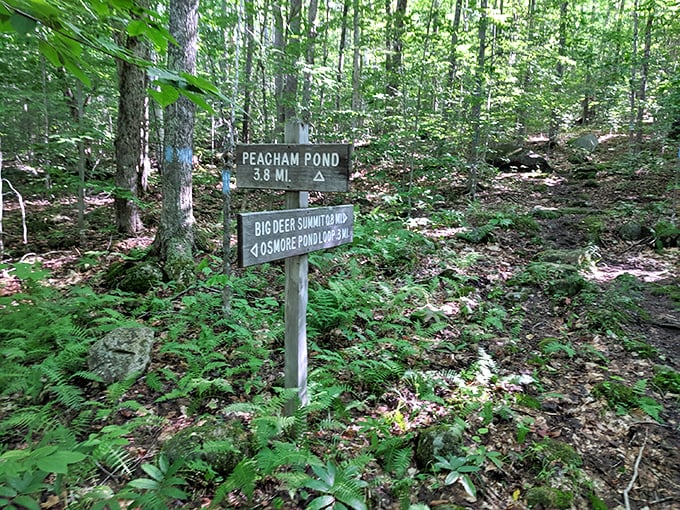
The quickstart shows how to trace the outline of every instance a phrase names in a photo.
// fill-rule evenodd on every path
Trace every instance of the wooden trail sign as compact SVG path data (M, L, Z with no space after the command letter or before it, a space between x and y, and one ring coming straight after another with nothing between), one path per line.
M244 267L307 253L352 242L353 238L353 205L343 205L341 206L293 209L237 214L238 234L238 266Z
M236 183L239 188L269 189L295 191L329 191L346 192L349 188L349 179L352 144L251 144L236 146Z

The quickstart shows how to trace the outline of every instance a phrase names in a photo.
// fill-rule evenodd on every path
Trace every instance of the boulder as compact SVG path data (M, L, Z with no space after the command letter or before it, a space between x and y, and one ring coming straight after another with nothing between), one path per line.
M571 146L585 151L591 153L596 149L599 144L599 141L597 136L591 133L588 133L572 140L568 142Z
M509 144L503 144L489 151L487 158L488 163L502 171L506 172L510 171L525 172L539 171L546 172L552 171L552 168L546 159L542 156L529 149L520 146Z
M189 463L194 462L199 462L207 464L218 474L225 477L229 475L241 460L252 455L253 436L239 419L234 419L227 421L222 421L215 418L210 418L205 422L182 429L163 444L162 451L171 463L179 459Z
M417 439L415 451L415 458L418 465L422 468L434 465L437 456L445 457L463 455L463 438L464 426L456 423L452 424L442 424L426 428L419 432Z
M150 355L154 337L154 331L147 327L126 327L115 329L93 344L89 351L88 358L88 366L90 371L100 376L106 384L122 381L134 374L144 372L150 361Z
M113 263L105 275L105 280L110 287L119 289L126 292L130 292L140 294L144 294L163 281L164 274L159 265L151 261L141 261L135 262L129 261Z

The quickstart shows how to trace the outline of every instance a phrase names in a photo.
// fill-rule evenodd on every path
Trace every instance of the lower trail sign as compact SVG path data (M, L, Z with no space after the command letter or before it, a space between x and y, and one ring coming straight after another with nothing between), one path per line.
M353 205L343 205L342 206L294 209L237 214L238 234L238 267L245 267L337 246L353 242Z

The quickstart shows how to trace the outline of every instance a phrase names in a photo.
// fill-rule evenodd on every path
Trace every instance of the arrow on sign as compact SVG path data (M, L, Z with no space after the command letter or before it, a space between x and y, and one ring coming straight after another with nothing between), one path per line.
M325 182L325 179L321 171L318 171L316 175L313 179L314 182Z
M257 258L258 254L258 245L256 244L249 250L252 255Z

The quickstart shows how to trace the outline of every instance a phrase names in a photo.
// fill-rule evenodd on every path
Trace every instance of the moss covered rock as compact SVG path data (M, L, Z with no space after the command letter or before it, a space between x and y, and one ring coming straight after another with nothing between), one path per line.
M526 500L529 508L533 508L549 510L565 510L571 508L574 497L571 492L559 490L546 486L531 487L526 494Z
M415 458L419 466L423 468L433 465L436 461L436 456L446 457L450 455L458 456L462 454L463 438L464 426L456 423L452 424L444 424L431 427L421 430L416 440Z
M252 455L252 435L240 420L221 421L216 419L211 419L199 425L187 427L176 434L163 445L162 450L171 463L181 459L190 464L193 461L199 461L208 465L219 475L226 476L231 473L237 464L244 458Z

